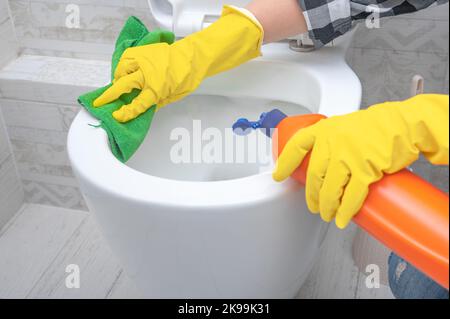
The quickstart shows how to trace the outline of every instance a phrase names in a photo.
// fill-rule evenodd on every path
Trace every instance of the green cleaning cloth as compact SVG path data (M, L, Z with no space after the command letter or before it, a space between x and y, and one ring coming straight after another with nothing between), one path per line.
M79 97L78 101L91 115L100 120L100 127L106 131L109 141L111 150L115 157L122 162L127 162L137 150L145 138L148 132L156 110L156 106L153 106L144 113L135 119L126 123L119 123L112 117L112 113L120 108L124 105L129 104L140 92L140 90L134 90L127 94L122 95L118 100L98 108L93 108L93 102L113 84L107 86L85 94ZM125 24L116 42L115 49L112 59L112 73L111 78L113 79L115 70L123 53L127 48L132 47L164 42L169 44L173 43L175 38L173 32L158 30L150 33L143 23L137 17L130 17Z

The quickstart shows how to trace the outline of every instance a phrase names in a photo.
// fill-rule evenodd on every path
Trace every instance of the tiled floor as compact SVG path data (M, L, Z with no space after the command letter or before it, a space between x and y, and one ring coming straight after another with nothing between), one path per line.
M90 214L86 212L33 204L26 204L0 232L0 298L141 298L141 293L127 277L120 265L104 242ZM364 275L360 274L354 265L351 256L351 245L356 229L352 228L344 232L338 232L335 228L331 228L325 245L315 267L299 294L298 298L393 298L389 290L385 285L378 289L368 289L364 284ZM74 263L80 267L81 284L79 289L67 289L65 283L67 275L66 266Z

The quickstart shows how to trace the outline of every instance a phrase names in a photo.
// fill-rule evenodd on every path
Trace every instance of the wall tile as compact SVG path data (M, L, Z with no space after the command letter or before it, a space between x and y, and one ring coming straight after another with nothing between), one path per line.
M0 23L0 42L1 46L0 55L0 69L7 64L17 56L18 49L18 45L16 37L15 38L14 27L12 22L9 18Z
M68 186L27 180L23 180L23 182L25 193L25 198L27 202L74 209L81 210L88 210L78 187Z
M2 108L5 120L8 126L13 126L60 131L67 131L71 122L80 109L78 106L66 106L16 100L2 100Z
M26 141L33 143L40 143L56 145L66 145L67 139L67 132L53 131L49 130L24 127L8 126L7 129L11 140Z
M363 25L358 29L348 61L360 78L363 85L363 107L390 100L401 100L409 97L412 77L417 74L424 76L425 80L425 92L449 94L449 60L448 56L449 38L449 4L442 6L437 6L412 14L404 15L400 17L383 19L381 23L381 29L366 29ZM434 166L422 158L413 165L414 172L443 190L448 192L449 171L447 167L440 167Z
M64 58L54 58L38 56L22 56L17 59L0 70L0 96L6 99L15 100L22 100L46 102L69 105L76 105L78 97L82 94L104 85L110 82L110 62Z
M17 167L25 189L25 199L27 202L58 206L68 208L87 210L86 206L79 190L78 183L73 174L67 154L65 142L63 145L48 144L12 139L13 150L17 161Z
M14 162L14 159L11 154L7 159L0 163L0 228L5 225L10 218L19 210L22 205L24 201L24 195L22 185L20 180L17 174Z
M16 36L13 21L10 16L9 8L7 0L0 0L0 42L1 46L0 55L0 69L7 64L17 56L19 45Z
M417 12L410 14L404 16L408 18L409 19L419 19L434 20L438 20L449 21L449 3L442 5L436 5L432 6L427 9Z
M420 74L425 77L425 92L448 93L448 64L449 31L448 4L444 6L438 6L412 14L405 15L381 20L381 29L367 29L363 24L357 31L353 45L354 49L350 52L348 61L361 79L363 86L363 107L390 100L400 100L408 98L410 94L411 79L416 74ZM448 167L441 167L433 166L422 157L411 166L415 173L448 193L449 173ZM361 248L365 251L377 250L373 245L365 243Z
M139 17L150 29L156 26L148 8L147 0L123 1L86 1L82 0L57 2L46 0L29 1L23 0L10 1L11 9L13 15L18 36L21 46L26 49L31 49L40 54L48 54L50 49L53 55L79 57L86 54L86 50L102 58L107 58L112 52L114 42L124 23L128 17L133 15ZM68 4L78 5L80 9L80 28L67 28L65 22L67 15L65 11ZM72 54L67 55L67 51Z
M83 59L92 59L97 60L110 61L114 47L113 43L103 44L92 43L92 44L79 41L53 40L34 38L29 38L25 39L22 39L21 46L21 53L28 55L33 55L52 56L72 58Z
M408 98L410 93L411 81L414 75L419 74L425 78L425 91L429 93L441 93L445 92L445 80L447 75L448 55L444 54L381 50L371 49L361 49L355 48L352 59L352 67L361 80L363 87L363 107L390 100L400 100Z
M67 165L69 161L65 146L47 144L39 143L34 143L26 141L22 141L12 140L12 146L16 159L18 163L24 162L33 163L43 164L58 165Z
M87 60L79 60L60 58L30 57L22 57L0 71L0 91L5 98L0 98L19 173L25 188L25 198L27 202L53 205L77 209L86 209L83 199L78 188L78 184L71 170L66 148L67 133L71 123L80 109L80 105L75 105L78 96L106 83L109 77L109 63Z
M130 15L138 15L150 28L155 25L146 0L57 0L9 0L22 51L27 54L72 57L85 59L81 60L68 59L63 61L34 57L22 57L0 72L0 91L5 103L4 110L10 136L12 140L18 168L24 182L28 201L74 208L85 207L69 165L65 147L68 126L77 112L76 99L80 94L105 84L109 81L109 61L115 39L126 18ZM426 78L426 92L448 93L448 6L432 8L413 14L383 20L381 30L360 29L357 34L348 61L362 80L364 88L363 106L389 100L405 99L409 94L412 75L421 74ZM443 188L448 171L432 167L423 160L415 164L416 170ZM66 4L78 4L81 10L81 29L69 29L65 27ZM104 62L88 60L104 58Z
M8 2L7 0L0 0L0 25L4 23L8 18L9 20Z
M16 167L9 143L8 136L5 126L2 114L0 108L0 229L19 209L24 201L24 195L22 185L18 175Z
M49 103L4 99L1 102L11 140L19 174L25 186L25 200L28 202L58 206L77 209L85 209L84 201L78 189L78 184L72 172L68 158L66 148L67 133L70 125L79 110L78 106L61 105Z
M381 24L379 29L369 29L363 24L359 27L355 35L353 47L369 49L379 49L403 51L421 52L442 53L448 54L449 46L449 22L438 20L419 20L394 17L381 20Z
M9 144L8 135L4 126L1 113L1 108L0 110L0 164L4 161L10 156L11 152Z
M110 63L93 60L85 60L65 58L54 58L42 56L21 56L0 71L0 78L6 78L9 80L21 80L37 82L43 82L47 84L51 83L61 85L68 85L84 87L98 87L109 83L110 79ZM48 101L45 99L35 100L38 101Z
M115 39L114 34L121 30L122 25L129 16L135 15L150 26L153 22L148 7L136 6L130 6L127 1L123 1L114 5L114 3L103 4L98 1L68 1L64 2L46 1L39 1L15 0L10 2L11 10L17 29L18 35L27 37L34 36L39 36L43 38L85 40L88 42L108 42ZM80 28L71 28L66 26L66 19L69 15L66 10L68 4L73 5L78 5L80 12ZM93 35L97 35L96 39ZM146 4L145 0L142 2Z
M27 174L26 179L32 179L28 177L33 176L46 176L48 181L50 178L48 177L59 177L61 181L65 178L69 178L70 180L69 182L65 182L66 185L77 185L74 180L74 176L70 165L56 165L42 164L31 162L17 162L18 169L23 175ZM42 177L41 179L42 181L46 178Z
M8 121L8 129L10 133L13 150L17 163L18 171L25 187L25 200L28 202L86 210L86 206L78 188L78 183L73 174L67 154L66 145L67 131L76 113L71 107L62 107L49 104L18 101L8 101L9 108L32 108L31 114L42 110L46 115L43 119L37 116L35 123L19 120L10 114L17 114L17 111L13 112L7 107ZM56 130L45 129L45 125ZM50 118L53 124L46 124Z
M71 105L76 103L78 97L83 94L92 90L93 90L93 87L83 87L68 85L62 85L55 83L51 84L42 82L36 82L25 80L21 80L13 81L6 79L0 77L0 95L7 99L16 99L21 96L23 100L32 101L47 101L51 103Z

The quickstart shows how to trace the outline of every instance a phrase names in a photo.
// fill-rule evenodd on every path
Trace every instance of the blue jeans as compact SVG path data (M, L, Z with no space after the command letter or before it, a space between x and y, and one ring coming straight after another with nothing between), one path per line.
M393 253L389 257L388 263L389 267L389 283L392 293L398 299L449 299L449 291L445 289L401 258Z

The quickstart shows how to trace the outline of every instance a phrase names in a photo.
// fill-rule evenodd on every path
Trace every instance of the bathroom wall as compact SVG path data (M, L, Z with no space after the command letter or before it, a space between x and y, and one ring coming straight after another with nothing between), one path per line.
M364 90L363 106L371 105L386 100L404 99L408 97L411 78L416 74L421 74L426 80L426 92L441 93L448 93L449 53L449 4L442 6L437 6L412 14L383 19L379 29L369 29L362 23L355 37L351 52L349 53L350 63L357 73L362 81Z
M448 92L448 43L449 9L448 4L403 16L383 19L379 29L369 29L362 25L359 29L349 56L350 63L360 77L364 85L364 94L363 105L367 106L383 100L406 98L409 92L409 81L415 73L421 73L427 80L426 88L428 92ZM32 0L9 0L22 53L58 56L109 59L115 39L126 17L133 15L138 17L151 28L156 26L148 8L147 0L133 0L129 1L115 0L96 0L92 1L82 0ZM73 5L78 6L80 15L80 28L68 28L66 24L73 12Z
M15 35L13 21L10 16L8 6L8 0L0 0L0 42L1 46L0 55L0 68L1 68L14 58L17 56L18 49L18 45L17 40Z
M0 229L21 206L24 200L24 196L21 183L17 171L8 136L3 116L0 107ZM7 0L0 0L0 43L1 47L0 54L0 69L16 57L17 51L17 44L14 33L13 24L9 14L8 5Z
M65 61L64 66L50 65L37 58L33 60L1 71L0 88L7 92L7 96L0 99L0 103L6 123L19 174L23 184L26 202L83 210L87 209L69 163L66 147L67 131L79 108L76 102L77 95L88 90L78 91L73 89L75 83L87 82L86 75L90 64L70 64L69 60ZM114 46L115 39L127 17L134 14L148 25L154 24L145 0L97 0L93 1L81 0L70 1L66 0L10 0L9 3L15 26L21 55L25 54L109 60ZM80 13L80 28L75 27L70 18L74 11L73 5L77 5ZM59 82L66 84L58 89L51 89L51 85L44 82ZM69 74L79 74L72 79L64 79L64 73L67 69ZM105 64L104 74L108 77L109 67Z
M80 108L77 102L78 96L103 85L109 81L110 66L108 62L81 59L61 58L52 58L40 56L22 56L0 70L0 91L3 95L0 99L0 104L5 120L20 176L22 180L27 202L57 206L75 209L86 209L85 205L69 162L66 147L67 135L69 127Z
M425 92L449 94L449 4L442 6L437 6L416 13L382 20L379 29L367 29L363 23L359 28L348 56L349 63L361 79L363 86L363 107L390 100L401 100L409 97L412 77L416 74L422 75L425 79ZM433 167L422 157L413 167L416 172L448 193L449 175L449 167Z
M0 112L0 229L19 209L24 201L24 195L21 181L17 172L13 154L9 143L8 136L1 111Z
M349 62L364 84L363 107L379 102L406 98L409 94L410 80L414 74L421 74L426 78L426 92L448 93L449 64L448 59L448 33L449 26L448 5L409 15L382 20L380 29L368 29L363 26L359 29L348 57ZM86 209L69 164L65 144L68 127L79 107L67 97L77 96L72 92L63 99L63 93L45 101L35 94L43 92L38 82L56 72L64 73L64 69L51 71L44 68L31 77L30 96L22 95L22 99L0 98L0 103L7 126L18 168L25 190L26 201L79 209ZM109 60L116 36L128 15L135 15L142 19L150 28L155 25L146 0L70 0L9 0L18 38L21 54L28 54ZM414 165L415 171L448 192L448 167L433 167L422 159ZM80 9L80 28L67 28L66 21L71 12L73 3ZM0 22L5 16L5 0L0 0ZM90 72L83 68L78 71L81 82L83 73ZM20 92L11 93L18 97ZM13 32L3 32L10 36ZM50 90L47 94L56 94Z
M409 79L418 72L425 77L427 82L426 88L427 92L448 92L448 38L449 14L448 5L431 8L420 12L399 17L382 19L380 29L368 29L363 26L358 30L350 56L350 62L360 77L364 85L364 98L363 105L370 105L383 100L407 98L409 90ZM92 1L82 0L9 0L22 53L58 56L87 57L109 59L116 36L127 16L135 15L144 21L150 28L156 27L149 11L147 0L96 0ZM80 28L68 28L66 23L73 13L73 5L78 6L80 14Z
M154 25L153 19L150 14L146 0L96 0L92 1L84 0L9 0L19 41L23 53L56 56L87 58L109 59L117 35L127 17L133 15L138 17L148 26ZM79 11L79 28L76 24L78 19L74 18Z
M3 111L19 174L22 181L26 202L83 210L87 210L70 165L66 149L67 131L79 108L75 104L71 105L59 103L30 101L28 100L0 99L0 105Z

